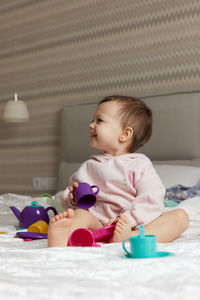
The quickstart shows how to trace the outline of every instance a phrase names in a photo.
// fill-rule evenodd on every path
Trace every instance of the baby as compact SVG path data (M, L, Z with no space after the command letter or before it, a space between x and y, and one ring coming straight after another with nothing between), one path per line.
M183 231L187 228L189 223L188 216L184 210L180 209L165 212L163 201L165 193L165 189L150 160L145 155L135 152L138 148L142 146L150 139L152 132L152 112L141 100L130 97L122 96L110 96L102 100L98 105L92 122L89 126L90 140L90 146L103 151L102 153L94 155L80 166L80 168L70 177L70 185L62 194L61 199L62 205L65 211L52 218L49 225L48 242L48 247L61 246L67 246L70 234L76 229L83 228L94 230L104 226L116 223L114 234L110 242L121 242L132 235L138 235L138 225L145 224L145 234L156 234L158 242L169 242L180 236ZM73 195L73 189L81 182L86 182L92 185L96 185L100 188L95 205L87 210L79 209Z

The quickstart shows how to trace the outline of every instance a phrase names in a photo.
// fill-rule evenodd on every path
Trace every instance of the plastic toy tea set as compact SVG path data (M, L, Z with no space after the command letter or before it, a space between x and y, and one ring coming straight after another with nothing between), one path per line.
M50 206L46 208L40 205L35 200L30 205L25 207L21 212L14 206L10 206L10 208L19 221L19 231L15 234L19 237L24 239L24 241L30 241L34 239L47 239L48 235L48 228L49 220L48 211L52 210L55 216L57 213L56 209ZM157 243L155 235L144 235L144 225L139 225L139 236L132 236L128 239L123 241L122 246L126 254L122 257L130 259L164 257L169 256L173 256L176 254L168 252L157 251ZM72 232L69 239L69 246L90 247L100 247L99 242L108 243L113 235L115 227L115 224L114 224L91 231L84 228L80 228ZM87 209L95 204L96 200L96 196L100 190L96 185L91 186L86 183L79 183L78 187L74 189L74 196L79 207L83 209ZM126 243L128 240L130 244L130 253L126 247ZM21 231L21 229L27 229L27 231Z
M19 224L18 229L20 230L29 228L27 232L21 231L17 231L17 236L26 240L39 239L43 238L47 238L48 227L49 221L48 211L52 210L55 216L58 213L54 207L50 207L44 208L43 206L39 205L37 201L33 201L30 205L25 207L21 212L15 207L14 206L10 206L10 208L19 221Z
M130 238L123 241L122 246L124 250L126 253L125 258L130 258L134 259L143 258L154 258L171 256L175 256L175 254L170 252L158 251L157 250L157 246L156 235L145 235L144 232L144 225L139 225L139 235L135 236L131 236ZM130 243L130 252L126 249L126 245L125 245L128 240Z

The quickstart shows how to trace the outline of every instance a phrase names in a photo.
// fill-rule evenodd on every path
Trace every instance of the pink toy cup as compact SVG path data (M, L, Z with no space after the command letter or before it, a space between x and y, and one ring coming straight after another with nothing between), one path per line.
M69 239L69 244L70 246L87 247L100 247L100 245L96 244L94 238L94 237L91 231L87 229L83 228L79 228L79 229L74 230L71 235Z
M117 224L113 224L111 225L110 225L97 229L92 232L95 240L95 242L101 242L108 243L109 241L112 237L114 233L115 225Z
M95 204L96 200L96 195L98 194L99 190L98 186L94 185L92 185L92 186L87 183L79 183L78 187L74 189L73 193L76 201L79 208L86 209L90 208L91 207ZM96 190L94 193L93 189L97 189Z

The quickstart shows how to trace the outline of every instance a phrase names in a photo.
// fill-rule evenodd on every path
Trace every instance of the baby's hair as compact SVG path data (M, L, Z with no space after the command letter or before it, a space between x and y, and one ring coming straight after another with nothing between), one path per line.
M111 101L115 101L123 105L119 111L121 122L123 128L130 127L132 128L134 133L133 136L133 140L128 151L132 152L136 151L139 147L143 146L150 138L152 134L152 112L150 108L146 104L140 100L136 98L126 96L116 95L112 95L114 96L109 96L100 101L99 105L103 103Z

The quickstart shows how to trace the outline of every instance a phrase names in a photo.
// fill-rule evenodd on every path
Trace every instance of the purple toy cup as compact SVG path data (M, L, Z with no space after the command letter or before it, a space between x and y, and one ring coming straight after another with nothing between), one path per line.
M83 228L79 228L79 229L74 230L71 235L69 239L69 244L70 246L87 247L100 247L100 245L96 244L94 238L94 237L91 231L87 229Z
M79 183L78 187L74 189L73 193L76 201L79 208L86 209L87 209L91 207L95 204L96 200L96 195L98 194L99 190L98 186L94 185L92 185L92 186L87 183ZM96 189L96 191L93 191L93 189Z

